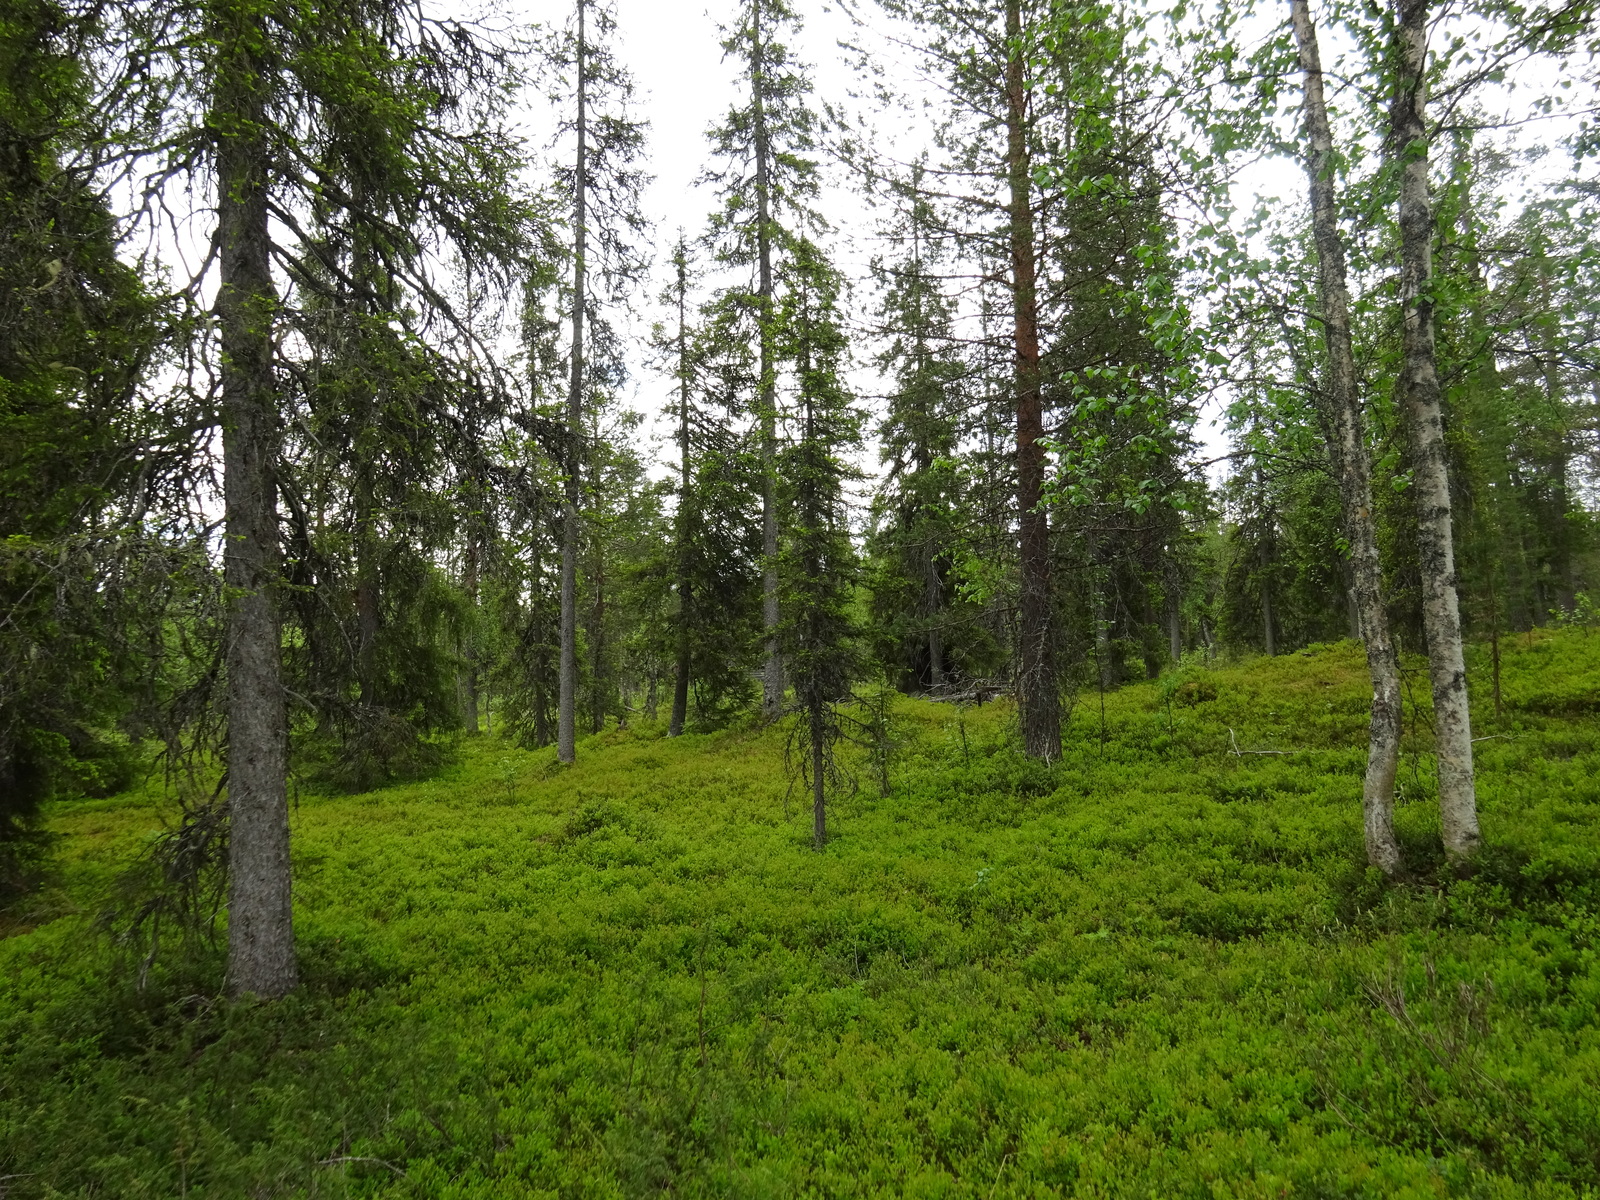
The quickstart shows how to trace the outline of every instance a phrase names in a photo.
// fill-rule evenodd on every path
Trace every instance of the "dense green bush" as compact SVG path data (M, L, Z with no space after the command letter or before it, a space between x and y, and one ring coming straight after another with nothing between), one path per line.
M1011 709L903 702L895 708L888 796L862 760L862 791L835 803L836 841L815 854L802 805L785 810L781 729L665 738L641 725L592 737L566 772L551 757L480 739L438 778L360 796L303 796L294 819L304 989L273 1007L216 1002L219 962L202 951L161 964L142 993L114 944L84 934L110 876L162 821L160 803L140 794L57 807L64 915L0 943L0 1171L11 1196L552 1196L1592 1197L1600 1192L1600 842L1596 700L1600 639L1574 630L1504 645L1505 717L1480 703L1480 793L1488 850L1471 878L1443 875L1431 789L1427 710L1407 710L1400 825L1416 882L1388 889L1359 858L1364 668L1351 644L1213 670L1190 663L1178 688L1127 687L1075 716L1065 761L1046 768L1015 753Z

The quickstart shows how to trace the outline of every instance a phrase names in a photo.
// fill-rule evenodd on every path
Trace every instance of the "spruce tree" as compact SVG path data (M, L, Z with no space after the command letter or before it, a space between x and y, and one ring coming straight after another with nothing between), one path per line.
M571 168L561 172L561 184L570 202L572 218L571 287L567 306L571 329L565 414L566 443L563 461L566 494L562 520L558 759L574 762L579 678L578 649L579 563L584 547L579 513L592 392L620 380L621 359L610 324L599 311L602 302L622 299L643 267L635 241L647 227L637 205L644 177L634 164L642 152L645 126L628 115L633 83L611 46L617 28L612 7L597 0L575 0L573 22L551 55L558 67L570 72L570 111L560 124L575 142ZM597 275L605 292L592 286Z
M50 0L6 0L0 8L0 311L0 611L0 898L25 885L38 843L38 806L47 799L113 791L128 782L135 764L124 739L171 733L157 708L164 692L184 686L192 633L206 626L209 568L199 532L183 510L197 475L190 459L200 403L186 390L150 387L165 341L184 330L175 313L118 253L120 237L110 201L94 182L96 140L90 108L92 24Z
M694 619L693 577L690 567L690 541L694 520L694 498L692 493L691 402L694 374L687 315L689 282L688 248L681 235L673 255L674 279L668 296L676 311L676 337L671 345L677 385L676 428L679 485L674 527L674 560L677 607L674 646L674 683L668 737L681 736L687 715L690 678L693 662L692 632Z
M874 259L873 268L883 290L880 334L886 342L878 361L894 383L878 433L886 475L876 501L879 511L873 543L880 565L873 582L874 613L881 627L882 651L913 685L942 690L954 669L946 637L949 579L962 520L963 499L955 453L966 365L960 360L954 327L955 307L936 277L948 258L937 236L931 201L923 187L925 172L919 163L893 191L897 214L884 233L900 250L898 257Z
M846 456L860 444L860 418L843 383L847 346L837 306L842 280L809 239L797 241L783 273L784 299L779 315L779 351L794 364L794 393L787 419L793 434L778 458L782 518L779 561L784 613L781 641L798 711L796 746L800 774L811 792L814 847L822 850L827 838L826 803L830 783L838 777L832 750L841 732L836 704L848 694L858 669L857 629L850 609L858 571L848 523L845 483L851 472Z
M165 180L197 177L216 199L216 354L189 358L197 372L214 362L220 381L224 479L223 553L228 615L225 637L229 843L229 991L279 997L295 985L285 772L289 726L282 649L284 606L279 504L289 389L300 386L299 341L288 334L311 295L337 302L324 280L336 277L421 345L441 355L460 319L446 298L440 264L464 260L508 283L507 270L530 257L532 212L511 179L518 156L494 103L514 76L515 47L492 41L477 27L429 18L413 8L381 2L297 10L249 0L218 0L198 8L163 3L113 9L105 25L107 59L121 68L101 81L99 102L134 167L153 186L133 192L159 204ZM345 223L372 254L370 274L354 273L318 249L317 225L332 216ZM341 164L332 171L318 151L338 145ZM191 298L208 285L203 277L189 284Z
M962 0L884 0L885 8L921 28L927 60L946 81L951 102L948 121L938 131L945 160L935 165L946 198L945 227L962 238L975 273L1003 293L1004 338L1010 352L1007 404L1011 414L1013 508L1011 518L1017 555L1014 675L1024 750L1031 756L1053 761L1061 754L1058 603L1049 512L1046 501L1047 353L1052 300L1049 275L1058 231L1046 217L1047 203L1061 196L1041 194L1052 130L1059 135L1063 106L1054 93L1033 87L1057 26L1050 5L1018 0L987 7Z
M713 220L712 239L723 266L753 272L750 280L727 290L721 300L729 318L737 316L758 352L749 409L755 419L762 469L763 626L766 638L762 693L763 712L772 720L782 709L785 681L780 639L779 529L776 497L778 441L778 360L774 342L778 279L799 238L816 223L809 205L817 190L817 167L809 156L815 150L818 119L805 102L811 86L778 37L798 27L798 18L786 0L742 0L732 23L724 29L723 51L740 63L749 100L733 109L711 135L714 154L722 161L706 175L720 190L724 206Z

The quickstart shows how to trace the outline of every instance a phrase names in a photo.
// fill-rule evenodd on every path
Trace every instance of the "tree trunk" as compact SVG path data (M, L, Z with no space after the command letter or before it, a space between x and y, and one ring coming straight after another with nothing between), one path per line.
M676 288L678 313L680 494L677 515L677 556L679 604L674 689L668 736L675 737L682 734L686 718L691 665L692 582L690 576L690 508L691 470L689 424L689 398L690 390L686 314L687 270L686 251L680 239L678 251Z
M779 603L778 546L776 499L776 371L772 332L774 290L772 261L770 187L770 142L764 107L764 49L761 38L762 5L756 0L752 9L753 31L752 73L756 183L759 314L759 400L763 470L762 516L763 524L763 622L766 656L763 677L763 711L768 720L775 719L783 707L784 673L779 641Z
M568 763L575 761L577 658L576 577L580 535L578 508L580 455L583 434L584 322L586 273L587 125L586 0L577 0L577 149L575 173L575 241L570 378L567 411L567 451L560 590L560 648L558 718L558 761Z
M1388 152L1400 168L1399 212L1404 356L1400 391L1412 445L1425 634L1427 638L1434 705L1442 833L1447 855L1457 863L1471 856L1480 842L1474 787L1470 720L1454 563L1451 502L1435 351L1431 253L1435 222L1429 190L1425 94L1428 0L1397 0L1394 55L1397 70Z
M826 761L825 726L821 694L813 694L808 705L811 739L811 766L813 801L813 826L814 848L820 851L826 843L825 780Z
M254 50L269 37L262 21L249 7L220 3L213 9L218 56L212 125L217 134L216 164L220 285L216 306L221 345L225 526L224 578L229 597L226 632L229 859L228 990L234 996L282 997L296 987L286 782L287 710L281 675L281 639L276 588L280 569L276 504L277 406L273 376L273 326L277 298L271 277L268 208L270 150L266 140L265 68Z
M1028 94L1023 61L1020 0L1006 0L1005 17L1009 50L1005 69L1009 222L1015 372L1020 572L1021 576L1018 691L1024 750L1031 757L1053 762L1061 755L1060 709L1053 636L1053 605L1048 518L1040 508L1044 477L1043 422L1036 275L1036 248L1031 196L1031 157L1028 142Z
M605 594L604 549L597 545L593 580L594 604L592 616L591 723L593 733L602 733L607 707L607 690L608 684L605 657Z

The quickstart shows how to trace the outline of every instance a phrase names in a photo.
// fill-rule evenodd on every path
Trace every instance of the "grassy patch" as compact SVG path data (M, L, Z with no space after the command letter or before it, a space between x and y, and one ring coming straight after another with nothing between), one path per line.
M0 1173L7 1196L378 1196L1583 1197L1600 1190L1600 875L1600 638L1574 632L1519 638L1504 647L1506 716L1497 722L1480 687L1480 802L1489 851L1471 879L1440 874L1424 673L1415 663L1398 822L1420 883L1388 890L1361 865L1359 803L1367 694L1359 650L1346 644L1204 672L1180 687L1134 686L1076 707L1064 762L1046 768L1016 755L1009 708L898 704L889 795L860 762L861 791L835 803L827 852L809 850L809 815L785 797L781 730L665 738L654 727L608 732L580 744L576 768L481 738L435 778L358 796L303 796L293 816L304 990L275 1007L215 1003L217 957L166 965L143 993L90 923L97 896L163 817L150 794L61 807L54 819L61 873L50 911L0 944Z

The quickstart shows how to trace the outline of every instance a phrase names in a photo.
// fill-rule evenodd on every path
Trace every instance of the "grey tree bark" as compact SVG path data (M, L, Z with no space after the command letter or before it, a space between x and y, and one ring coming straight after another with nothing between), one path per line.
M763 624L766 656L763 675L763 714L774 720L782 710L785 685L778 630L780 621L776 495L776 370L772 333L774 291L771 236L771 188L770 137L765 118L763 69L765 53L761 38L762 5L756 0L752 9L753 34L752 73L757 210L759 341L759 399L763 469L762 517L763 525Z
M572 310L572 338L567 416L567 453L560 586L560 630L557 752L560 763L575 762L575 711L577 676L577 616L576 577L580 548L579 503L580 448L583 436L584 310L586 299L587 143L586 0L577 0L577 147L574 183L574 223L575 243Z
M827 761L823 707L819 698L814 697L809 706L811 773L813 800L813 827L814 849L823 850L827 840L826 819L826 775Z
M286 782L287 710L281 675L281 635L276 590L280 572L276 488L278 414L273 375L273 324L278 300L271 276L268 213L270 147L266 138L266 68L257 49L269 40L263 19L253 10L223 2L211 9L218 53L211 125L215 137L220 287L216 303L221 352L225 527L224 578L229 598L226 631L229 857L228 991L235 996L281 997L296 987Z
M1382 597L1381 568L1371 490L1369 456L1358 395L1350 320L1345 248L1338 227L1333 144L1324 91L1319 47L1307 0L1290 0L1290 10L1304 79L1303 96L1314 241L1317 249L1320 308L1328 357L1325 402L1332 433L1329 444L1350 550L1350 591L1354 618L1364 642L1373 695L1369 725L1369 750L1363 790L1364 838L1368 862L1391 878L1400 873L1403 863L1393 827L1393 799L1400 744L1401 694L1398 667Z
M1386 155L1398 172L1403 354L1400 393L1412 449L1424 625L1429 654L1440 795L1441 830L1447 855L1456 863L1471 857L1481 841L1476 810L1471 730L1455 571L1451 504L1435 346L1432 256L1435 222L1429 187L1428 131L1425 123L1428 0L1396 0L1393 53L1395 85Z
M1035 228L1031 188L1031 157L1028 141L1028 91L1023 60L1020 0L1006 0L1005 19L1009 50L1005 69L1009 237L1015 366L1019 539L1021 581L1018 689L1019 711L1025 754L1050 762L1061 758L1060 701L1055 658L1053 608L1048 519L1041 507L1046 456L1038 440L1044 436L1041 383Z

